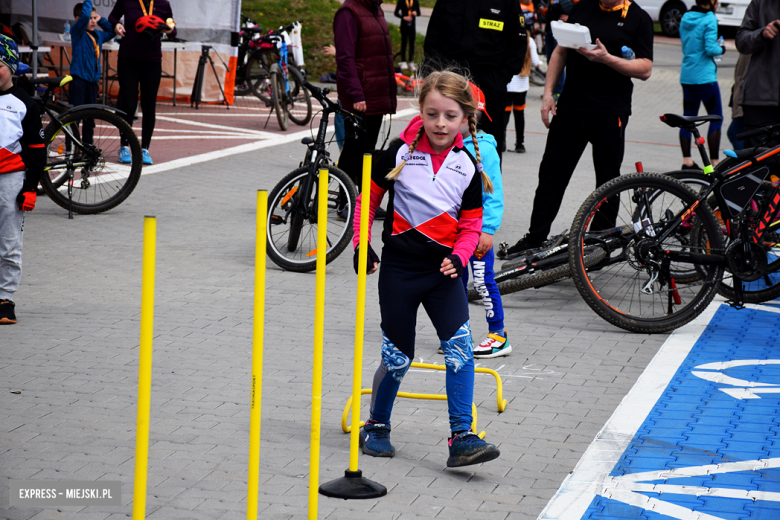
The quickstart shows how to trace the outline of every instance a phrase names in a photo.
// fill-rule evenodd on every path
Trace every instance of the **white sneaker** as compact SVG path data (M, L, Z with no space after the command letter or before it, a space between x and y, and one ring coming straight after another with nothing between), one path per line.
M407 63L405 62L400 62L399 64L399 68L403 69L407 69L408 67Z
M409 68L412 72L416 72L417 71L417 67L416 67L415 63L411 62L413 63L409 63Z
M512 348L508 341L508 337L503 337L497 334L489 333L486 338L478 346L474 348L474 358L479 359L495 358L508 355L512 350Z

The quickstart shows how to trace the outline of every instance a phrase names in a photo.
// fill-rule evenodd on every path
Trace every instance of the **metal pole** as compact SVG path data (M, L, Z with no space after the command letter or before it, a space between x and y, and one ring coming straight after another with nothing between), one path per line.
M317 520L318 504L318 492L321 432L321 416L323 360L324 325L326 268L326 259L328 251L327 237L328 203L328 169L319 169L317 247L315 305L313 371L310 455L309 478L309 497L308 520Z
M37 79L38 67L38 0L33 0L32 27L33 32L31 45L32 53L32 68L33 80Z
M133 503L132 520L143 520L146 516L146 500L148 465L148 457L150 418L150 406L152 367L155 271L156 257L156 236L157 224L155 216L145 216L144 222L141 309L141 321L138 392L137 423Z
M266 253L267 195L267 191L258 189L257 198L255 273L253 332L252 340L253 344L250 422L249 464L248 475L247 520L257 520L260 451L263 356L266 259Z

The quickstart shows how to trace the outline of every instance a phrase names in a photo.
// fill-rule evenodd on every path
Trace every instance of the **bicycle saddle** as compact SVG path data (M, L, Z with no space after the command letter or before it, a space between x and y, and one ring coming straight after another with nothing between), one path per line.
M61 87L68 83L72 81L72 76L69 75L61 77L45 78L31 79L29 83L36 84L42 84L49 85L55 87Z
M759 154L758 149L754 148L747 148L740 150L724 150L723 154L730 158L741 159L752 158Z
M697 116L684 116L676 114L668 113L660 116L660 120L669 126L674 128L681 127L685 128L697 126L706 122L721 121L722 117L713 115Z

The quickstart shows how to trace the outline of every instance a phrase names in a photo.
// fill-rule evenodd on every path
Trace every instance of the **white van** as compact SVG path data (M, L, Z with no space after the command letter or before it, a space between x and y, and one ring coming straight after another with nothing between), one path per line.
M663 34L669 37L678 37L681 18L689 9L695 5L695 0L639 0L639 4L651 17L653 22L659 23Z
M719 4L716 14L720 26L739 27L743 19L750 0L724 0L724 2Z

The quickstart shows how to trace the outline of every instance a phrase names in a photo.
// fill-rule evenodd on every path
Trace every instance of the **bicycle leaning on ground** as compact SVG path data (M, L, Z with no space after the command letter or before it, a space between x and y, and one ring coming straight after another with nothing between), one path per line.
M502 264L501 269L493 274L500 294L504 295L531 288L539 288L569 278L571 271L568 259L569 239L569 232L565 230L563 234L550 237L541 247L525 250L518 253L509 255L505 253L508 244L504 242L499 244L499 258L509 260ZM619 227L593 233L588 238L586 261L588 267L595 265L605 258L605 248L600 245L605 241L612 240L623 232ZM469 282L468 291L469 302L483 297L474 287L473 282Z
M352 124L359 129L361 122L360 117L341 108L341 104L328 99L329 89L321 89L305 81L303 85L322 106L322 114L316 138L306 137L301 141L307 148L306 156L300 167L283 177L270 193L268 201L269 211L267 227L268 253L273 262L286 270L301 272L311 271L316 268L317 240L317 199L320 169L328 169L328 211L327 234L328 250L325 262L330 263L346 248L353 235L352 221L354 214L357 189L348 175L332 164L325 140L330 114L342 114L346 124Z
M591 308L608 322L632 332L653 333L669 331L688 323L702 312L719 291L729 299L729 303L738 308L749 302L766 301L780 296L780 281L773 274L780 272L776 221L780 215L780 180L769 182L780 158L780 145L728 153L734 160L724 168L713 169L696 126L718 118L714 116L689 117L666 113L661 120L670 126L684 128L693 134L705 167L713 179L707 186L700 186L698 193L672 175L652 173L636 173L619 177L601 186L583 203L572 224L569 259L573 279L580 293ZM606 258L591 268L585 262L589 235L604 222L619 226L624 231L617 240L605 246ZM780 127L770 127L762 131L780 136ZM724 272L731 282L724 283Z
M41 109L42 117L48 118L44 130L44 140L47 152L47 163L40 181L43 190L57 205L69 210L70 219L73 212L81 214L96 214L116 207L132 193L140 178L142 166L142 154L140 144L130 125L113 108L97 104L82 105L70 108L55 100L55 89L60 88L72 81L71 76L28 80L33 85L46 85L42 95L33 98ZM119 163L118 155L122 139L126 139L131 152L131 161L129 165ZM94 126L91 138L85 135L85 125ZM26 65L17 71L18 75L24 74L30 69Z

